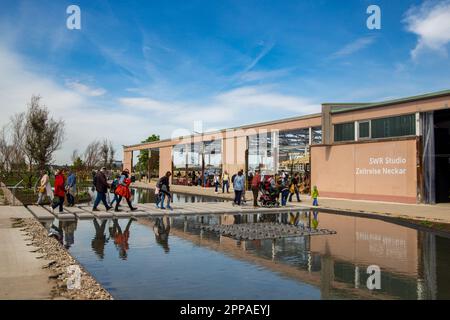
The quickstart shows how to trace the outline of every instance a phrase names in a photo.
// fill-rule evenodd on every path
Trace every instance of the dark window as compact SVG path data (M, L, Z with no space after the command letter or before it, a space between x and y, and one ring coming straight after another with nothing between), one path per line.
M403 136L414 135L416 134L415 130L416 126L415 119L415 113L410 115L399 116L393 117L380 119L376 119L371 121L371 138L382 138Z
M355 133L354 122L350 122L352 123L346 123L338 124L334 125L334 140L335 142L344 141L350 141L355 140Z
M370 138L370 125L369 121L365 121L367 122L360 122L359 125L359 138L363 139L366 138Z

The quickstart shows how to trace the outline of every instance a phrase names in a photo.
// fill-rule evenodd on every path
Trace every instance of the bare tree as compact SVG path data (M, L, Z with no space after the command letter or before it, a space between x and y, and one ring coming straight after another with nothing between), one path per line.
M6 173L10 171L11 151L11 150L10 146L8 142L7 131L7 127L3 126L0 132L0 170L1 176L0 178L3 179L6 174Z
M18 113L11 117L10 121L11 125L11 138L13 150L12 149L13 157L13 165L14 169L18 170L24 167L26 162L25 143L25 128L26 124L25 119L25 113Z
M112 170L114 163L114 159L116 151L113 146L112 143L113 142L109 142L109 166Z
M101 147L101 142L96 140L96 141L91 142L86 148L84 155L84 165L85 165L87 169L91 170L96 167L97 167L101 164L102 160Z
M41 97L32 95L26 116L26 120L24 128L24 133L25 137L24 142L24 149L29 159L31 169L33 162L37 164L39 169L44 169L47 164L51 163L53 153L60 148L64 139L64 123L62 120L56 121L52 118L50 118L48 109L40 105L40 101Z
M108 165L109 159L109 143L107 139L104 139L101 145L100 150L102 162L102 166L106 167Z

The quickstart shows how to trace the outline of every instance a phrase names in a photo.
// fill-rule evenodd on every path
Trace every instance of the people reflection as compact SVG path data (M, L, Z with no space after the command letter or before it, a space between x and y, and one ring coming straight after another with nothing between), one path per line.
M156 218L155 225L154 223L153 230L155 235L155 239L158 244L162 246L165 252L165 253L169 253L170 249L169 246L168 241L170 230L170 221L169 217L164 217L160 218Z
M290 214L289 212L289 224L291 225L298 226L300 219L300 214L301 213L297 212L295 214L291 212Z
M76 230L77 226L77 220L72 220L74 221L62 221L61 223L61 227L63 231L64 242L64 246L67 250L68 249L74 244L74 234Z
M119 252L119 257L124 260L128 259L127 258L127 252L129 248L128 239L129 241L130 232L129 230L133 221L137 219L133 218L130 218L126 226L124 231L122 231L122 229L118 221L118 219L113 219L113 225L111 229L110 227L110 238L114 238L114 243Z
M57 239L60 244L64 245L66 249L70 248L74 243L74 233L77 227L77 220L71 221L61 221L57 218L54 218L49 228L48 236Z
M317 230L319 224L318 217L318 211L313 211L312 228L315 230Z
M99 219L93 218L93 222L95 229L95 235L91 242L91 246L93 250L100 259L104 259L104 254L105 244L107 241L105 231L107 220L105 219Z
M54 218L54 219L50 225L49 230L48 236L51 237L52 237L62 244L63 244L63 230L62 230L60 222L58 218Z

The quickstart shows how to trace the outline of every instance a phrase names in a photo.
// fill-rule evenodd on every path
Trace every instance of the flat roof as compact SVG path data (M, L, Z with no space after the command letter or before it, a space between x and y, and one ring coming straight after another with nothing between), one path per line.
M383 101L382 102L368 103L323 103L322 106L331 106L331 112L332 114L348 112L370 108L380 107L398 104L423 100L425 99L436 98L450 95L450 89L441 91L429 93L408 97ZM321 117L323 113L316 113L314 114L298 116L263 122L250 124L229 128L208 132L198 133L177 137L180 139L191 137L198 137L207 134L215 134L225 132L228 130L237 130L270 125L306 119L312 118ZM124 145L123 148L130 148L172 141L173 139L168 138L152 142L140 143L132 145Z
M441 91L429 93L408 97L396 99L388 100L380 102L370 103L366 103L358 105L353 105L346 108L345 107L333 109L332 108L331 113L340 113L353 111L362 109L379 107L393 105L403 103L418 101L426 99L435 98L450 95L450 89ZM337 104L328 103L328 105L335 106L341 106ZM346 104L341 104L342 106Z
M317 113L313 114L292 117L269 121L250 124L234 127L217 130L208 132L198 133L193 134L185 136L178 137L181 139L189 137L198 137L204 135L208 135L225 132L228 130L235 130L251 128L255 127L264 126L294 121L307 119L312 118L321 117L322 113ZM123 148L130 148L157 143L166 142L172 141L174 139L168 138L160 140L151 142L142 143L131 145L124 145Z

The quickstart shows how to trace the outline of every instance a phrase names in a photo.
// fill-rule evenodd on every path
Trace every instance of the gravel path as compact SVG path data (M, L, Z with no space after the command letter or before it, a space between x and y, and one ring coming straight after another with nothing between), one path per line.
M42 254L38 257L50 261L44 268L48 268L51 274L50 278L55 280L56 284L51 294L53 299L91 300L113 300L112 296L78 263L56 239L48 237L48 233L42 224L35 219L31 218L27 219L17 219L14 223L15 227L20 227L26 234L32 245L38 248L36 252ZM70 276L67 270L67 266L76 265L81 269L81 285L79 289L68 289L68 280Z

